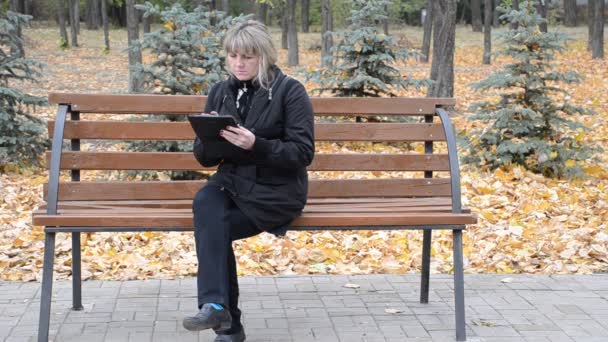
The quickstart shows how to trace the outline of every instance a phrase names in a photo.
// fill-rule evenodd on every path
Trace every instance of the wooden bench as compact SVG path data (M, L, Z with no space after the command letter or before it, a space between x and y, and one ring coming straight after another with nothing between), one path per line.
M468 224L476 224L476 216L462 207L458 161L453 127L443 106L454 106L454 99L424 98L312 98L315 116L343 116L350 119L334 123L327 120L315 124L316 143L332 141L387 142L417 142L425 152L406 151L398 154L358 153L317 153L308 170L316 171L402 171L388 178L350 179L320 179L310 176L309 199L302 216L294 221L291 230L377 230L416 229L424 231L420 302L428 304L431 233L433 229L452 229L453 237L456 336L458 341L466 341L462 243L462 232ZM49 97L50 102L58 105L56 121L49 123L49 131L52 136L52 151L46 155L50 181L45 186L45 202L33 215L33 224L45 227L45 247L38 341L47 341L51 306L55 237L58 232L72 232L73 309L81 310L80 232L193 231L191 205L194 194L204 185L204 181L80 181L80 170L214 170L200 166L191 153L165 152L134 152L80 151L80 142L86 139L119 140L193 140L194 134L187 122L106 120L87 120L82 114L94 113L121 114L172 114L183 115L202 112L206 100L203 96L72 94L53 93ZM396 121L378 123L354 122L354 116L378 116L394 117L415 116L421 119L412 124ZM71 170L71 182L59 182L60 170ZM62 150L63 140L71 140L71 150Z

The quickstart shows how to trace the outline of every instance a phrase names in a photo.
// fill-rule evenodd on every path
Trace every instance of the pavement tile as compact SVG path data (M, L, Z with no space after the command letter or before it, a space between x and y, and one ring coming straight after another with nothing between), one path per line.
M453 279L450 275L431 275L428 305L419 303L420 278L418 274L367 275L249 276L238 278L241 287L240 306L248 341L272 342L317 341L337 342L376 341L455 341ZM468 342L557 341L608 342L608 275L571 276L503 275L465 275L465 293L467 336ZM71 281L57 281L54 285L50 335L52 341L118 342L125 341L184 341L211 342L215 337L214 331L188 332L182 326L182 318L196 312L196 281L194 277L174 280L120 281L83 281L83 311L72 311ZM39 307L39 283L0 282L0 341L36 341ZM344 288L347 282L360 285L358 289ZM403 312L390 314L386 309L396 309ZM501 281L510 277L509 283Z

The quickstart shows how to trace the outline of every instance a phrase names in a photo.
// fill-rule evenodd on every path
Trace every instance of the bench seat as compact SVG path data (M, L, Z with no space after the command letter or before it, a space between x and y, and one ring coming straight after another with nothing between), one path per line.
M476 223L476 216L466 209L460 214L452 213L451 198L432 199L398 198L381 199L377 198L364 199L325 198L309 200L302 215L291 224L292 230L306 230L312 227L322 227L329 230L344 227L375 230L385 228L381 226L400 226L439 225L450 228L443 225L470 224ZM71 201L59 202L57 215L46 215L46 205L34 212L34 224L49 227L59 227L53 231L87 231L86 227L104 227L113 228L124 227L127 232L136 227L152 230L175 230L176 226L186 230L192 230L192 200L148 200L144 201ZM83 227L78 229L73 229L69 227ZM103 229L97 228L93 231L99 231Z

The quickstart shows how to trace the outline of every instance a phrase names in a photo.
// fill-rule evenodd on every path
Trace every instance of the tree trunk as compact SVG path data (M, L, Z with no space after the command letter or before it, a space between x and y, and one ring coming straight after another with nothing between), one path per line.
M71 32L71 47L78 47L78 41L77 37L78 33L78 20L79 22L78 7L79 7L78 0L69 0L69 16Z
M10 3L9 10L14 12L21 13L20 10L20 0L11 0Z
M79 34L80 32L80 19L81 21L80 14L80 1L78 0L72 0L73 12L73 13L75 20L76 33Z
M492 0L485 0L484 17L484 45L483 64L491 64L491 43L492 15Z
M60 33L62 41L61 42L61 47L66 47L69 45L69 41L67 31L66 24L66 20L64 12L64 1L62 0L57 0L57 10L58 18L60 29Z
M310 8L310 0L301 0L301 17L302 23L301 21L302 31L304 33L309 33L309 28L310 22L309 18Z
M19 0L11 0L10 6L10 10L17 13L23 13L22 2ZM22 32L21 25L17 22L16 31L18 37L22 38ZM19 49L20 56L24 56L23 55L24 50L22 46Z
M322 61L322 66L327 67L332 66L332 56L331 49L333 45L333 39L331 33L328 33L333 31L333 17L330 0L321 0L322 26L322 50L321 55Z
M577 25L577 7L576 0L564 0L564 6L565 22L565 26L572 27L578 26Z
M494 0L493 3L493 26L496 28L500 27L500 17L501 13L500 12L497 8L498 8L501 2L500 0Z
M481 0L471 0L471 8L472 22L472 26L473 32L482 32L482 26L481 5Z
M139 78L135 76L130 68L137 64L142 64L142 55L141 50L131 48L133 43L139 39L138 19L136 10L134 6L135 4L135 0L126 0L127 20L128 41L129 49L129 92L140 92L142 88L142 82Z
M32 16L35 17L34 14L34 9L35 7L32 2L34 1L32 0L24 0L24 13ZM36 17L35 19L37 19Z
M86 23L87 29L94 30L98 30L101 25L100 21L100 17L99 0L87 0L86 15Z
M457 1L457 7L456 11L458 14L458 5L461 4L462 11L461 12L460 18L458 18L457 23L464 25L467 23L467 8L470 14L470 0L461 0Z
M288 23L288 66L297 66L299 63L299 58L298 43L297 30L296 21L295 23L296 0L287 0L288 15L287 19Z
M389 35L389 20L388 16L389 12L388 5L385 5L384 8L384 12L387 18L382 21L383 29L385 35Z
M258 6L258 11L257 16L259 21L263 23L265 25L267 25L268 8L268 4L266 3L259 3Z
M104 32L104 38L106 52L110 50L109 31L108 17L107 13L106 2L108 0L101 0L101 4L102 24Z
M149 16L142 16L142 19L143 33L150 33L151 29L151 17Z
M428 88L427 97L453 97L454 93L454 58L455 38L456 16L456 5L455 0L435 0L433 11L434 22L433 43L433 54L431 70L431 79L435 82Z
M284 3L279 9L278 13L282 13L281 19L280 20L282 32L281 35L281 45L282 49L288 49L288 13L287 8L288 8L287 4Z
M515 10L519 10L519 0L512 0L512 9ZM511 29L515 30L518 29L518 22L515 22L511 23Z
M537 8L538 12L544 20L539 26L541 32L542 32L546 33L548 29L547 20L547 6L546 2L549 0L545 0L543 1L539 1L538 4Z
M421 54L422 52L421 62L428 63L430 51L431 38L432 34L433 18L434 17L433 12L433 0L427 0L426 11L426 15L424 23L424 28L422 49Z
M588 0L587 11L588 36L588 38L587 50L592 52L592 42L594 35L594 12L593 12L595 4L595 0Z
M603 0L595 0L594 5L593 29L592 46L592 59L604 59L604 47L603 43L604 39L604 16L605 4Z

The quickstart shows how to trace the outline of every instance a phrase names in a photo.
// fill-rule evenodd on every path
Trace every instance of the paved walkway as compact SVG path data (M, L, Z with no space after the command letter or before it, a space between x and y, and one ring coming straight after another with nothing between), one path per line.
M244 277L239 279L241 286L241 304L248 341L349 341L454 341L453 283L450 275L432 275L430 301L426 306L419 303L419 275L392 275ZM571 276L489 275L465 275L468 341L608 341L608 275ZM84 311L71 311L71 282L55 282L51 318L52 341L172 341L212 341L215 335L210 331L196 333L186 332L181 325L182 318L195 312L195 278L177 280L119 281L88 281L83 283ZM0 282L0 341L34 341L37 333L40 287L38 283ZM359 288L343 287L347 284L357 284Z

